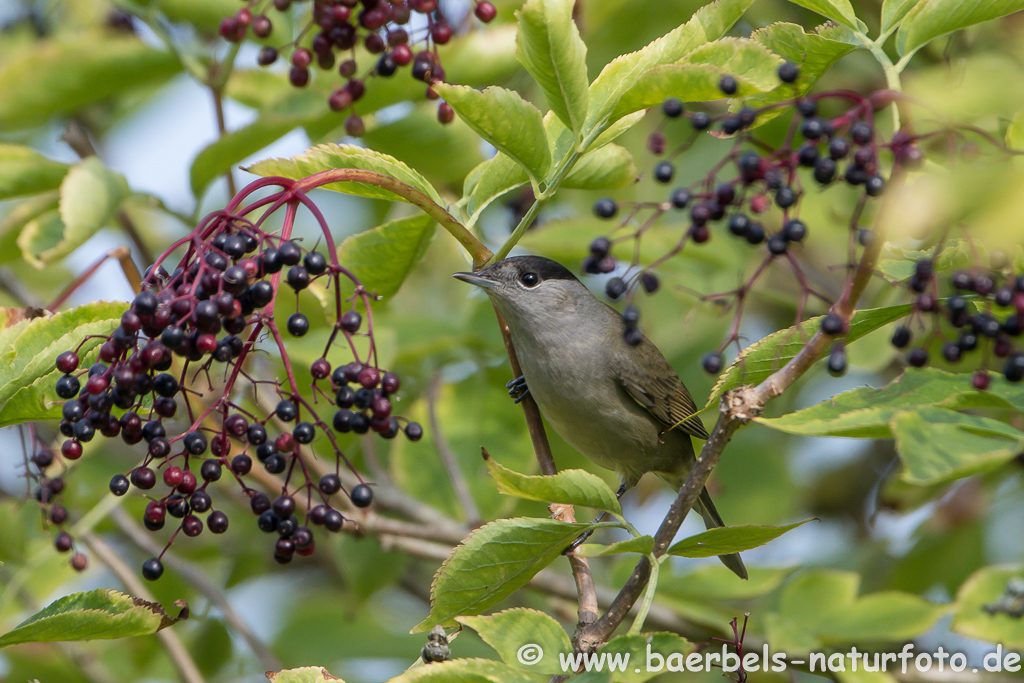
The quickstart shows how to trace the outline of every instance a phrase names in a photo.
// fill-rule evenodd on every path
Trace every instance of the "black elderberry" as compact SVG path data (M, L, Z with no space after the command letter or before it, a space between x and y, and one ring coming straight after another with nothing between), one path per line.
M121 474L117 474L110 480L109 487L112 494L116 496L122 496L126 494L129 489L130 483L127 477Z
M820 184L825 185L831 183L835 178L837 171L836 163L832 159L823 157L818 159L814 164L813 178Z
M310 325L308 318L301 313L296 312L289 317L286 324L288 332L295 337L300 337L304 336L308 333Z
M326 495L332 495L341 489L341 481L337 474L327 474L322 477L319 483L319 490Z
M308 287L311 280L309 272L303 267L297 265L290 268L287 274L286 280L289 286L296 291L300 291Z
M275 413L279 419L285 422L291 422L296 419L298 412L296 405L291 400L285 399L278 403L275 409Z
M618 208L616 203L611 198L604 198L599 200L593 205L593 210L596 215L601 218L608 219L613 217L616 215Z
M715 352L708 352L701 358L701 365L705 372L713 375L720 373L724 363L721 355Z
M718 86L722 93L730 96L736 94L738 87L738 83L734 77L726 75L719 80Z
M668 161L662 161L657 164L653 173L655 180L661 183L670 183L673 177L675 169L672 163Z
M222 474L222 467L220 461L213 459L206 459L203 463L200 469L200 475L204 481L211 482L219 480Z
M142 567L142 574L145 579L152 581L159 579L162 576L164 569L162 562L157 558L151 558L144 563Z
M711 124L711 116L705 112L694 112L690 118L691 125L694 129L699 131L707 129Z
M627 286L624 280L618 277L613 277L606 284L605 291L608 297L614 300L622 296L627 291Z
M843 320L838 314L832 313L828 313L822 320L821 325L821 329L824 334L831 336L835 336L843 333L845 325Z
M363 508L367 507L372 503L373 497L372 489L367 484L359 484L353 488L350 494L350 498L354 506Z
M664 101L662 105L663 114L670 118L677 118L683 114L684 110L684 106L682 102L674 98L669 98Z
M847 355L845 349L841 344L837 344L832 349L829 355L827 363L827 369L830 375L837 377L843 376L846 372L847 368Z
M292 433L296 442L300 444L307 444L312 442L315 437L315 429L314 425L308 422L299 422L294 428Z
M806 237L807 231L806 225L800 219L789 219L783 226L783 237L790 242L800 242Z
M361 314L357 311L353 310L349 310L343 314L339 323L341 328L345 331L351 334L357 333L360 328L362 319Z
M778 69L777 74L780 80L785 83L794 83L799 76L799 68L795 63L787 61L780 65Z

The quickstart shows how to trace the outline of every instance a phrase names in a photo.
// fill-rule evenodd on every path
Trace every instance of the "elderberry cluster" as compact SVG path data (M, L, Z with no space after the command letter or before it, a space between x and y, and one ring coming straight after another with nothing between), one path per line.
M612 274L621 268L612 251L618 243L631 242L630 253L639 253L639 241L661 216L671 212L683 212L685 228L676 247L646 267L633 261L623 268L623 274L607 279L605 291L609 298L618 299L640 288L651 294L659 289L655 269L690 243L705 244L720 229L758 249L759 268L738 290L704 296L704 300L733 300L737 314L730 334L717 350L703 356L702 367L713 375L723 368L723 348L738 341L738 327L746 295L756 282L776 262L791 270L803 293L797 319L803 320L805 299L813 296L832 306L830 299L811 288L793 251L806 239L811 229L800 216L800 204L810 185L823 189L840 182L861 189L862 196L851 220L851 251L870 242L871 233L860 229L859 220L867 200L881 195L885 188L880 152L891 153L894 168L918 163L922 157L915 136L899 131L888 141L880 139L873 125L874 110L888 102L884 97L864 97L846 91L815 94L757 108L746 106L718 114L692 109L674 97L661 104L662 120L647 142L651 153L666 156L654 166L652 175L657 184L671 185L677 171L672 159L688 150L700 136L713 131L717 137L733 139L726 157L698 182L671 188L663 201L617 202L607 197L597 201L592 209L597 217L611 220L623 214L617 227L606 236L594 239L581 269L590 274ZM785 108L795 111L782 144L774 144L755 138L751 129L762 115ZM668 139L663 129L675 120L688 120L689 131L683 144L666 155ZM847 367L842 340L835 342L829 360L830 373L841 375ZM798 81L801 72L796 64L787 61L777 69L783 89ZM846 332L844 320L835 314L826 316L827 333L839 337ZM723 95L733 95L739 90L736 78L726 75L717 84ZM624 337L628 343L638 343L641 337L625 319ZM822 114L823 104L842 109L835 115Z
M309 23L299 28L298 39L280 47L265 46L260 51L257 62L263 67L277 62L281 52L290 52L289 82L296 87L304 87L309 83L313 64L323 71L337 70L346 83L329 95L328 104L333 111L352 109L365 92L368 77L392 77L400 68L411 65L410 71L413 78L427 84L426 98L437 100L439 95L429 86L444 79L445 75L436 47L448 43L453 36L453 28L443 15L438 0L313 0ZM249 30L259 39L269 38L273 30L273 20L259 9L268 5L264 0L250 0L235 15L224 19L220 26L220 35L230 42L241 42ZM488 23L497 15L496 7L488 0L475 0L474 14L481 22ZM372 55L379 55L375 64L361 73L353 53L358 44ZM345 120L346 133L353 136L363 135L364 127L361 117L354 113ZM282 13L291 11L293 5L306 4L301 0L273 0L273 8ZM450 123L455 115L449 104L442 102L437 110L440 123Z
M100 344L97 363L81 369L80 347L58 355L56 393L65 400L59 430L66 438L59 451L69 461L81 458L84 444L99 436L121 439L129 445L145 442L145 455L140 465L110 479L110 492L121 497L133 486L151 494L142 521L151 532L163 529L169 520L176 529L167 545L180 533L193 538L205 530L223 534L230 524L226 513L214 508L214 484L226 474L240 483L262 530L276 533L274 556L281 564L314 551L313 532L300 523L295 499L298 495L310 521L334 532L342 528L343 515L330 505L330 496L344 489L337 473L343 461L361 482L344 492L355 507L370 506L373 496L337 445L336 434L373 432L388 440L403 433L413 442L422 438L422 427L392 414L392 403L401 385L398 376L377 367L371 326L355 307L360 302L368 309L373 296L337 261L327 225L328 257L288 239L295 216L290 211L281 234L266 233L260 227L265 219L285 202L300 203L294 188L245 208L211 214L192 234L173 246L147 271L142 290L122 316L118 327ZM272 311L280 299L279 287L283 281L297 296L320 278L335 292L336 321L322 356L310 365L312 399L304 397ZM284 364L288 384L251 377L254 354L271 343ZM254 466L254 458L269 473L286 478L275 501L244 483ZM307 460L316 439L335 453L336 471L313 483ZM242 403L236 385L243 378L256 389L267 384L278 399L276 405L254 408ZM287 318L286 331L295 338L307 335L311 322L298 310ZM342 338L355 359L332 370L328 357ZM330 425L316 413L318 394L337 406ZM177 267L170 273L161 265L176 247L188 245ZM164 568L158 556L142 566L145 578L158 579ZM369 336L371 351L362 361L354 343L354 336ZM340 291L345 279L356 289L347 308ZM53 498L57 480L47 481L41 498ZM47 466L44 450L32 457L40 471ZM54 541L61 550L71 538L63 531ZM246 214L270 204L255 223ZM241 197L269 181L258 181L241 192ZM215 387L214 375L223 376Z
M971 356L978 357L980 367L972 374L972 385L979 390L986 390L991 383L990 366L1002 364L1001 372L1008 382L1024 381L1024 351L1017 341L1024 332L1024 275L1017 275L1002 269L981 268L956 271L949 280L948 297L940 298L941 279L936 271L935 257L919 260L915 265L915 272L905 283L914 296L914 309L906 321L894 331L891 340L893 346L906 351L906 362L913 367L924 367L929 361L931 347L938 345L944 360L952 365L960 364Z
M26 475L35 485L33 496L42 509L45 524L51 525L58 530L54 538L55 548L62 553L72 552L74 546L74 538L63 527L69 516L68 510L61 502L65 484L63 476L49 472L56 459L51 449L37 437L34 429L30 428L28 448L25 449L25 459ZM83 571L88 565L88 558L82 552L74 552L71 556L70 564L76 571ZM28 456L30 450L32 455Z

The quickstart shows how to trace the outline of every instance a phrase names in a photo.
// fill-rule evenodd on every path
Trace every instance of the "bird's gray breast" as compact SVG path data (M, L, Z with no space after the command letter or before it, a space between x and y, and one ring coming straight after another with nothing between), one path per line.
M554 430L572 446L599 465L616 471L632 484L646 471L664 469L681 457L681 453L659 438L660 427L652 416L628 396L611 367L608 356L610 350L600 342L599 330L584 326L546 326L549 332L526 339L513 338L527 385L541 411Z

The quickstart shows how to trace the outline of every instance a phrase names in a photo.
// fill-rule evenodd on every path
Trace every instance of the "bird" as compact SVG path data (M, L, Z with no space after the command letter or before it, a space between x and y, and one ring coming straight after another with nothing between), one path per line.
M529 392L552 428L569 444L599 466L615 471L622 481L618 496L636 485L643 475L652 471L678 491L696 461L692 438L707 439L708 435L698 417L694 399L659 349L643 335L635 345L625 341L622 316L612 307L596 298L568 268L553 260L538 255L510 256L478 271L454 273L455 278L483 289L507 325L523 374L509 383L510 393L519 401ZM695 505L708 529L726 526L705 487ZM747 571L738 553L719 556L723 563L740 578L747 579Z

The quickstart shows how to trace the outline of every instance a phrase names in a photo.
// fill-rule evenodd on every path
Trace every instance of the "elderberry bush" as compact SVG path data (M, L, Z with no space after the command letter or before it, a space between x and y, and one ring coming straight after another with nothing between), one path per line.
M315 209L327 248L324 252L308 249L291 237L296 211L308 199L292 180L270 179L257 181L239 193L226 210L211 214L189 235L175 243L147 270L141 291L122 315L119 326L99 345L98 362L84 368L80 347L60 353L55 364L61 373L54 390L64 401L59 429L65 438L59 451L68 462L82 457L83 444L98 438L117 438L138 448L143 457L138 466L112 476L108 488L118 497L137 489L149 498L142 521L150 531L171 530L167 548L179 534L224 533L231 522L217 506L217 481L234 479L248 499L258 528L272 536L273 556L281 564L314 553L316 527L339 532L346 520L332 496L343 494L357 509L372 505L373 493L339 448L338 435L373 433L384 439L421 439L422 427L392 413L401 378L378 365L369 306L374 298L338 260L329 228ZM274 308L294 300L314 282L333 293L334 323L322 355L309 366L309 377L301 377L290 357L288 337L304 337L311 325L297 309L281 329ZM59 529L68 511L57 502L64 482L56 478L40 480L37 496ZM281 358L286 382L254 376L255 356L267 351ZM335 471L314 481L309 464L315 448L334 453ZM257 469L282 477L279 488L268 493L248 484ZM53 453L39 449L30 460L40 475L53 460ZM143 576L156 580L164 570L158 556L143 564ZM266 219L284 206L287 214L280 232L267 229ZM243 204L253 191L276 183L281 191ZM69 533L61 529L54 540L58 550L69 551L74 543ZM360 482L346 490L338 473L344 464ZM369 351L360 352L356 339L366 337Z
M454 28L445 17L437 0L273 0L272 7L278 15L292 14L300 6L311 5L311 10L302 14L308 21L298 27L298 38L284 45L265 45L259 52L258 63L265 67L276 63L281 56L287 56L290 64L288 76L290 84L298 88L308 86L314 66L325 72L336 70L346 82L329 96L328 103L333 111L352 111L345 122L346 133L359 137L364 131L363 120L355 112L357 102L363 97L370 79L391 77L407 66L412 78L426 83L425 97L431 101L439 98L430 85L446 78L437 47L448 43L454 35ZM274 27L272 14L258 13L262 8L271 9L263 0L250 0L236 14L223 20L220 26L220 36L231 42L241 42L250 31L258 39L269 39ZM487 24L495 18L497 10L488 0L474 0L473 16ZM360 67L353 50L359 45L377 59L373 65ZM442 101L438 107L438 121L449 124L454 119L454 110Z

